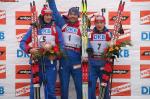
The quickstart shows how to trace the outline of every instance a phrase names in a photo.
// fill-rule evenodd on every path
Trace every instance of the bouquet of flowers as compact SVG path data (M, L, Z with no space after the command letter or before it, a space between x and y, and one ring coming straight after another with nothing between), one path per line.
M115 58L119 58L119 52L121 49L121 48L126 46L127 45L132 46L131 42L129 41L124 41L124 42L113 44L115 45L109 46L107 47L102 54L102 57L106 59L107 62L106 63L104 66L102 78L102 84L107 84L105 83L108 81L109 81L111 73L112 73L113 69L112 65L113 66L114 57ZM107 85L103 85L105 86Z
M37 61L39 60L37 59L39 59L43 56L48 57L50 59L52 64L53 64L53 60L57 59L58 57L58 59L62 57L63 54L62 53L60 50L59 46L57 45L53 45L49 43L45 43L47 44L43 44L41 48L36 48L39 50L37 52L32 55L32 60Z
M57 45L45 44L43 48L43 55L47 57L51 60L52 63L53 61L54 60L58 58L61 58L62 56L62 52L60 50L59 46Z
M113 58L111 57L118 58L119 58L119 52L123 46L124 47L128 45L131 46L132 46L131 42L128 40L129 41L120 42L122 43L117 43L111 46L109 46L105 49L104 50L103 54L102 52L101 55L102 57L106 59Z

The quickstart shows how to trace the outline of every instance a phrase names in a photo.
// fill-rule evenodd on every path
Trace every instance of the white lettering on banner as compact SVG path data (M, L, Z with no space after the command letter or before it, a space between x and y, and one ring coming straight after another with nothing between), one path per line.
M20 34L16 36L18 42L20 42L26 33L20 33Z
M68 33L73 33L77 34L78 30L79 29L67 26L65 31Z
M43 43L49 43L53 45L55 45L55 36L51 35L38 35L38 43L39 47L41 47Z
M150 15L145 15L147 16L141 17L140 21L141 19L141 24L143 24L149 22L150 22Z
M64 32L66 33L63 33L65 45L68 46L78 48L80 48L81 44L81 40L80 36L76 34L68 33Z
M147 70L142 70L141 73L141 77L143 78L149 76L150 76L150 69L145 69Z
M125 84L112 88L111 92L112 90L112 93L110 94L114 95L125 91L129 91L131 89L131 85L128 83L126 84Z
M41 34L52 34L51 29L49 28L44 28L41 30Z
M31 16L21 16L17 19L20 20L31 20Z
M0 11L0 19L6 18L6 16L5 11Z
M93 36L93 40L105 41L106 39L106 35L104 34L94 34Z
M2 65L4 66L0 66L0 73L2 73L6 72L6 66Z
M99 55L102 53L107 46L107 42L105 41L91 41L91 45L94 51L94 54Z
M19 96L30 92L30 85L29 85L19 88L16 89L16 96Z

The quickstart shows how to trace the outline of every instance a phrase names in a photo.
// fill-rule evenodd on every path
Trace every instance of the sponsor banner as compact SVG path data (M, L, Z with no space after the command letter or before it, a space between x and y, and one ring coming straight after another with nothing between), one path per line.
M0 64L0 79L5 79L6 77L6 65L4 64Z
M29 96L30 90L30 83L26 83L22 82L23 83L16 83L15 86L15 90L16 96Z
M117 44L120 42L125 42L123 41L131 40L131 30L129 29L124 29L124 34L120 34L119 37L116 42L117 42ZM112 32L113 34L114 29L109 29L111 33Z
M4 41L5 39L5 33L2 31L0 31L0 41Z
M130 65L115 65L113 69L114 69L113 72L113 79L117 78L118 80L118 78L121 79L130 79L131 78L131 74Z
M146 10L144 11L140 11L140 24L142 25L146 25L146 24L150 25L150 10Z
M31 12L27 11L16 11L16 25L30 25L31 23L31 14L32 16Z
M140 47L140 60L150 60L150 47Z
M0 84L0 97L4 95L5 94L5 90L4 86L1 86Z
M30 79L31 70L30 69L30 65L16 65L16 79Z
M145 31L141 32L141 40L144 41L150 41L150 31Z
M150 86L142 86L141 89L141 94L144 95L150 95Z
M0 2L17 2L19 0L0 0Z
M131 96L131 84L128 82L113 82L112 84L111 95L114 96Z
M6 23L6 11L4 10L0 10L0 24L5 25Z
M120 50L119 53L119 58L129 58L130 56L130 50L125 48L125 49Z
M28 59L30 57L29 54L25 53L23 50L19 49L15 50L18 52L16 53L17 55L16 54L17 58L24 58Z
M131 2L150 2L150 0L131 0Z
M142 79L145 78L150 78L150 64L141 64L140 67L140 76Z
M29 29L16 29L16 37L18 42L20 42L22 39L24 35L25 35L28 30Z
M6 60L6 47L1 47L0 45L0 60Z
M122 15L122 25L130 25L130 16L131 16L129 11L124 11ZM113 11L112 11L110 12L109 13L109 25L114 25L117 15L117 12Z
M55 91L56 96L61 96L61 86L60 82L56 82L56 86Z

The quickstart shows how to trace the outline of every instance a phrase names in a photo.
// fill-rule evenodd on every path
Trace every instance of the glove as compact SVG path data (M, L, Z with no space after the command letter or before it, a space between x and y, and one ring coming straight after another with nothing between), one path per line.
M93 48L87 48L86 52L87 52L89 56L93 56Z

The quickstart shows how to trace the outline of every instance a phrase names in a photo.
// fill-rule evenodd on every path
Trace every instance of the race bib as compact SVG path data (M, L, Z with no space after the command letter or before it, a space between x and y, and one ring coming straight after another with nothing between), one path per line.
M99 55L102 53L107 46L107 42L105 41L91 41L91 44L94 51L94 54Z
M95 56L96 55L100 55L104 50L107 46L106 35L104 34L95 34L94 33L93 38L91 42L91 45L94 51Z
M41 46L46 43L51 43L49 44L55 45L55 36L51 35L38 35L38 43L39 47L43 47Z
M65 45L68 46L76 48L80 48L81 44L81 39L79 35L71 33L63 33Z

